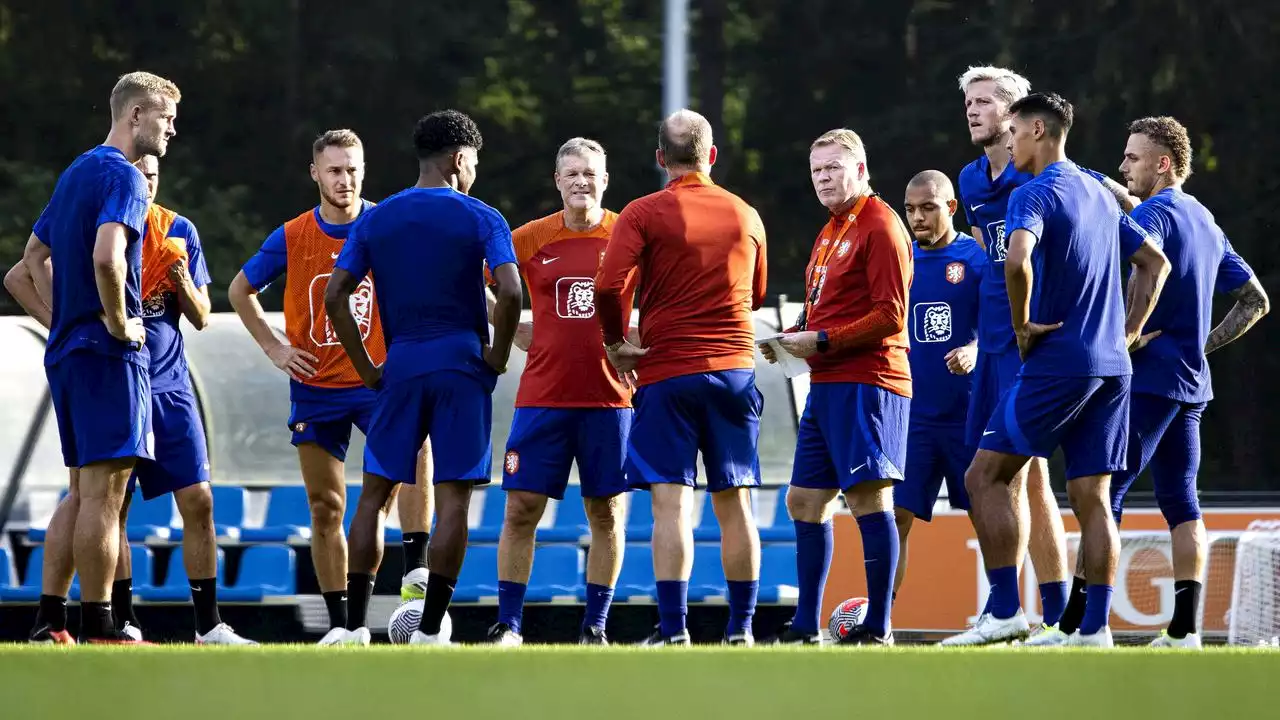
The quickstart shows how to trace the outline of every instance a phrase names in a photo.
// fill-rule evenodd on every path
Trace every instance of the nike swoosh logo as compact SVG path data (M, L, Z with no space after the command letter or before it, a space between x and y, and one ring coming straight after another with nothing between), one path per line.
M850 471L850 475L855 474L859 471L867 467L867 463L864 463L854 468Z
M541 264L545 265L554 262L560 258L556 257L554 258L545 258L541 260Z
M995 433L995 431L984 431L982 435L984 437Z
M980 208L985 206L985 202L984 204L980 204L972 206L970 207L971 212L975 212Z
M336 253L331 253L331 258L335 260L339 258L339 253L334 252Z

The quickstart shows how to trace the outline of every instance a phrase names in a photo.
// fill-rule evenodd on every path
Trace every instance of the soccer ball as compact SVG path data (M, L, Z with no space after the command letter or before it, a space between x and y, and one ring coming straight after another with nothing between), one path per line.
M865 617L868 599L863 597L854 597L844 601L834 609L829 620L828 629L832 643L841 643Z
M390 640L393 644L408 644L414 633L418 628L425 602L421 599L415 599L401 604L393 611L388 622L388 633ZM440 634L445 641L451 639L452 625L450 616L446 610L441 622Z

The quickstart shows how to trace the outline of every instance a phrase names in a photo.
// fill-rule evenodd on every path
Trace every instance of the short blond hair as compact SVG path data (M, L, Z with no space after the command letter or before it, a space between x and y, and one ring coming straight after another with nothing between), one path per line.
M555 166L558 173L561 160L568 155L583 157L592 153L597 154L603 158L607 157L603 146L597 141L582 137L575 137L568 140L559 148L555 160Z
M362 141L355 132L349 129L332 129L323 133L316 138L312 145L313 158L318 157L327 147L349 148L358 147L362 148Z
M1008 106L1025 97L1030 93L1031 85L1030 81L1021 75L1009 69L991 66L970 66L959 78L959 88L964 93L972 83L987 81L993 82L996 86L995 95Z
M177 86L171 81L149 72L135 71L121 76L114 87L109 100L109 105L113 118L120 117L131 107L140 101L149 107L154 106L163 98L171 99L175 104L181 101L181 94Z
M821 146L836 145L842 147L863 163L867 160L865 147L859 135L855 132L845 127L826 131L811 144L811 151Z

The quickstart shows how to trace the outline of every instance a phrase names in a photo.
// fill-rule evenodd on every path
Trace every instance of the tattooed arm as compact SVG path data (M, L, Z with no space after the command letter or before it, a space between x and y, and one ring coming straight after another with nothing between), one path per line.
M1236 299L1236 303L1220 323L1210 333L1204 350L1207 355L1239 338L1250 329L1252 325L1269 312L1269 298L1256 277L1251 277L1245 284L1230 293Z
M1135 197L1130 194L1125 186L1114 180L1109 177L1104 176L1099 179L1104 186L1115 198L1118 204L1125 213L1132 212L1134 208L1141 202Z

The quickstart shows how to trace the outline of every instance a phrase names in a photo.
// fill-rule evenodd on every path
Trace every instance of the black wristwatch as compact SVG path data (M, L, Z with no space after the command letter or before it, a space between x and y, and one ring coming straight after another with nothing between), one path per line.
M827 332L824 329L817 332L818 337L816 347L818 353L825 353L830 349L830 344Z

